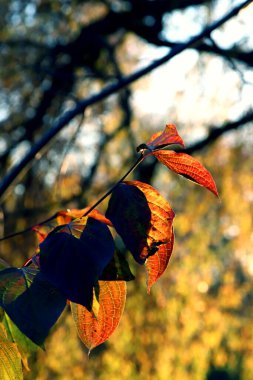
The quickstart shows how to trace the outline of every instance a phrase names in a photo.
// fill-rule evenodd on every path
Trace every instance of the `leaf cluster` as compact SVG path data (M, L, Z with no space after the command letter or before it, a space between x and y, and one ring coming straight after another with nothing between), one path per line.
M60 211L47 221L31 227L38 237L39 244L34 255L20 268L13 268L1 260L0 283L0 305L4 312L2 320L3 335L3 361L7 360L4 355L6 350L10 347L16 360L10 358L9 366L17 372L19 370L21 357L25 361L26 353L23 346L39 346L43 348L44 341L66 306L69 302L79 336L89 351L105 341L117 327L124 309L126 297L126 282L134 279L126 257L115 248L114 236L119 235L125 246L137 263L146 267L148 293L167 268L173 250L174 240L173 222L175 214L167 200L154 188L148 184L138 181L124 181L126 176L147 157L151 155L171 170L203 186L218 196L216 185L210 173L195 159L182 151L184 143L175 126L168 124L164 131L156 133L147 143L139 145L137 149L139 156L133 167L94 205L81 210ZM103 199L110 195L107 211L104 215L95 208ZM9 335L10 340L6 341L5 335ZM15 338L18 330L19 339Z

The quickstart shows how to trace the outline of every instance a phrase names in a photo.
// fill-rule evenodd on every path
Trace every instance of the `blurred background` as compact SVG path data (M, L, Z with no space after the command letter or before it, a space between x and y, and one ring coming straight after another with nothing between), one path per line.
M48 144L42 149L8 188L1 200L0 215L0 236L6 235L26 228L41 221L62 209L81 208L90 205L123 175L136 158L135 147L150 138L151 134L164 129L165 123L175 123L191 153L209 169L216 181L220 196L219 200L204 189L169 172L167 168L151 160L144 163L129 177L150 183L169 201L175 212L175 248L167 271L147 296L145 268L130 264L137 280L128 284L128 295L125 311L118 329L110 339L87 356L87 351L78 338L69 310L65 311L46 342L46 350L38 352L30 362L31 371L24 376L28 379L145 380L253 380L253 332L252 327L253 305L253 183L252 179L253 117L253 35L252 31L253 5L249 5L235 17L197 44L127 88L88 108L84 114L76 117ZM175 44L182 43L241 2L230 0L152 0L0 0L0 179L4 179L7 173L54 124L62 113L76 106L80 101L167 53ZM31 232L0 243L0 257L15 266L20 266L35 252L37 241ZM98 208L105 212L106 201Z

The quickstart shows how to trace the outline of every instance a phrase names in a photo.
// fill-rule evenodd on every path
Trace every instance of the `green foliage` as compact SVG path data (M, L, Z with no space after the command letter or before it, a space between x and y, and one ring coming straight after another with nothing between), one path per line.
M16 380L23 379L22 367L21 360L21 356L18 349L16 344L8 340L6 332L3 325L1 323L0 326L0 363L1 361L0 370L0 378L3 380Z

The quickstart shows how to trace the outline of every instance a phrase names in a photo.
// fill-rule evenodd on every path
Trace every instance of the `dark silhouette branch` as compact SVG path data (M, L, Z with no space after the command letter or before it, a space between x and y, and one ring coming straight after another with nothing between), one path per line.
M191 154L204 148L212 144L219 138L223 135L230 131L238 129L238 128L247 124L250 122L253 122L253 110L249 110L248 112L244 114L241 118L233 122L229 122L225 123L222 127L214 127L209 130L208 136L200 141L193 144L184 150L184 152Z
M202 53L215 54L225 59L230 60L235 60L247 65L253 67L253 51L244 51L240 49L240 48L236 46L231 48L225 49L220 47L211 39L209 40L213 43L210 44L202 41L194 46L194 49ZM173 42L162 39L156 36L152 36L148 41L153 44L160 47L167 47L172 48L178 45L178 42Z
M3 179L0 184L0 197L1 197L23 169L31 162L39 151L45 146L74 118L78 115L84 112L86 108L96 103L101 101L144 76L160 66L188 48L200 42L204 38L209 37L211 33L222 25L227 21L238 14L240 10L252 2L252 0L247 0L236 6L225 15L215 22L203 29L202 32L194 36L184 43L176 46L166 55L143 68L128 76L126 76L116 82L109 85L103 89L98 93L79 102L75 108L63 114L47 132L35 143L27 154L22 158L20 162L11 169Z

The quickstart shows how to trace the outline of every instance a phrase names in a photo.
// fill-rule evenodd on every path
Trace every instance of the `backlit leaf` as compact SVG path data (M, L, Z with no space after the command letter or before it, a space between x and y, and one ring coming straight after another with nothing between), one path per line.
M147 259L145 264L147 271L147 283L148 293L150 293L150 289L158 279L159 279L166 269L168 265L173 249L174 242L174 238L173 227L171 230L171 237L169 241L159 246L158 251Z
M107 226L103 223L95 219L89 217L85 217L80 219L76 219L68 224L58 227L48 235L46 239L40 244L40 265L41 271L50 283L60 290L65 297L69 300L87 307L91 307L93 287L106 266L112 259L114 252L114 242L111 234Z
M50 329L55 323L65 307L66 299L49 283L42 277L39 270L27 267L23 268L12 268L14 267L0 271L0 305L6 312L19 329L35 343L40 346L47 336Z
M142 144L138 147L137 148L137 152L141 151L143 149L148 149L149 151L153 151L171 146L172 145L179 145L184 148L184 143L182 139L179 135L177 131L176 126L172 124L167 124L164 130L165 131L156 132L146 144Z
M40 347L34 343L25 335L21 332L21 331L9 317L7 313L5 313L3 321L3 324L11 340L12 341L16 343L22 359L22 363L27 371L31 370L29 368L28 359L31 354L37 351Z
M10 341L7 337L6 332L3 325L0 323L0 380L23 380L23 375L22 368L21 357L16 344Z
M77 218L82 218L83 215L88 211L89 211L90 207L85 207L87 208L79 209L72 209L65 211L59 211L57 214L57 219L58 225L70 223L73 220ZM95 209L94 209L88 214L90 218L91 217L104 223L111 226L112 224L101 212Z
M116 230L121 237L124 243L133 255L135 259L138 263L143 264L147 258L156 253L160 245L170 241L171 230L174 214L168 202L160 195L158 191L151 186L138 181L123 182L114 190L109 202L108 208L106 215L112 222Z
M212 192L218 197L218 192L213 178L209 171L202 165L199 161L185 153L177 153L172 151L168 151L158 150L152 154L163 164L176 173L182 175L188 179L193 181L206 188Z
M110 337L118 325L124 309L126 296L126 283L123 281L99 281L99 300L98 298L99 307L96 317L92 311L89 311L81 305L71 303L71 309L79 336L82 341L90 351L95 347L102 343ZM94 298L96 297L94 293Z

